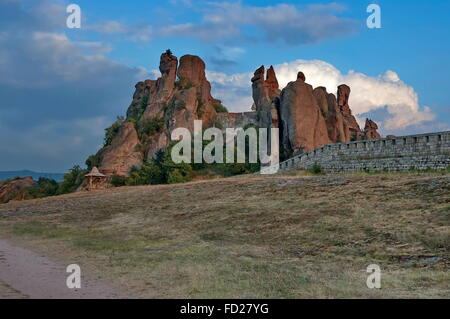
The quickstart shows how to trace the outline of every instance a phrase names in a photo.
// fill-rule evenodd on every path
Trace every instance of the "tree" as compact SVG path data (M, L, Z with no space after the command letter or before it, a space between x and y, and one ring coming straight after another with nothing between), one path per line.
M57 195L59 186L57 182L55 180L42 177L40 177L36 185L32 187L29 191L29 195L33 198L40 198Z
M57 194L64 194L71 193L77 190L77 189L82 183L87 172L86 170L81 169L81 167L77 165L76 165L70 169L68 173L64 175L64 179L62 183L60 183Z

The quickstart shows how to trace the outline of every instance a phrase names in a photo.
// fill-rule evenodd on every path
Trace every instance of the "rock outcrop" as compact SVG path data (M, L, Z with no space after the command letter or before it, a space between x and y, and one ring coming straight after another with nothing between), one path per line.
M99 168L105 175L127 175L130 169L135 166L138 167L142 164L143 159L143 155L140 149L141 145L136 131L135 126L132 122L124 122L120 128L116 136L110 145L104 148L101 152L101 163Z
M36 181L33 181L32 177L26 177L24 178L17 178L10 180L0 181L0 203L6 203L12 200L21 200L26 199L27 191L29 189L36 185Z
M344 122L344 117L339 108L335 95L331 93L328 93L325 87L318 87L314 89L313 94L318 104L325 119L329 138L331 142L335 143L342 142L346 142L350 141L350 137L346 129L346 126Z
M204 129L214 126L224 130L229 127L245 127L249 125L270 129L276 127L280 128L280 153L286 158L292 154L313 149L326 144L362 139L378 138L377 125L371 121L366 123L365 131L361 130L349 107L350 87L341 84L337 91L337 98L323 87L313 88L307 82L304 72L298 72L297 79L289 83L281 92L274 68L272 66L266 71L264 65L257 69L252 79L253 112L237 113L226 113L220 101L211 96L211 86L206 77L204 60L195 55L184 55L179 59L168 50L161 55L160 66L161 77L156 80L146 80L136 84L132 102L127 111L127 116L122 125L110 144L99 151L101 171L106 174L127 175L131 167L141 165L143 161L151 159L159 150L167 148L171 142L170 135L175 128L182 127L187 128L193 133L194 120L202 120Z
M298 76L297 80L288 84L282 91L280 97L280 119L282 123L283 131L281 135L281 146L286 155L297 152L301 152L309 150L331 143L328 134L326 123L321 110L313 94L313 88L303 80L304 76Z
M366 140L377 139L381 138L381 136L378 132L378 125L373 121L369 119L366 119L366 121L364 131L364 136Z
M265 74L265 67L262 66L256 70L252 79L251 78L252 86L252 94L256 112L258 116L258 126L269 129L279 127L279 97L281 92L273 66L271 66Z
M202 120L205 128L214 126L218 114L215 108L221 106L221 101L213 98L211 94L211 86L206 77L204 61L197 56L187 55L181 57L180 62L169 50L161 55L160 66L161 77L156 80L147 80L136 84L132 102L127 111L127 117L119 132L114 138L111 144L100 151L101 162L100 167L101 171L108 175L114 174L121 175L127 175L132 166L139 166L144 160L151 159L158 151L167 147L170 143L170 132L179 127L187 128L193 133L194 120Z
M346 129L346 136L350 136L350 140L359 140L364 138L363 132L362 132L360 127L356 119L352 114L349 104L349 99L351 90L349 86L345 84L338 86L337 99L338 105L343 115ZM348 140L344 141L347 142Z

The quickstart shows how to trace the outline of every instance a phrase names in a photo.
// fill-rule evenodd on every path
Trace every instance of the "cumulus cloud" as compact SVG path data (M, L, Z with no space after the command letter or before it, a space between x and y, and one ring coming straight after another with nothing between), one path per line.
M229 75L221 72L207 71L207 77L210 82L211 80L212 88L212 95L217 98L221 99L223 103L227 106L230 111L235 112L246 112L250 110L253 103L250 80L253 74L249 73L245 73Z
M219 39L263 41L275 42L280 41L292 45L297 45L313 43L353 33L357 29L355 21L337 16L338 13L344 10L343 6L334 3L326 5L314 5L302 7L289 4L280 4L272 6L261 7L244 5L240 2L222 2L218 3L208 3L200 23L190 23L176 24L163 27L158 30L159 36L190 36L209 41L214 41ZM250 27L253 31L247 32L243 30Z
M291 81L296 79L298 71L304 72L307 82L314 87L322 86L326 87L328 92L336 94L337 86L345 83L351 87L350 106L358 119L363 120L364 116L376 111L383 111L385 115L380 124L383 132L394 132L403 130L409 127L423 125L435 120L435 116L430 108L426 106L422 107L419 104L419 97L413 88L404 83L395 71L389 70L378 76L371 77L359 72L353 71L344 74L331 64L320 60L297 60L292 62L287 62L274 66L280 86L284 87ZM240 112L249 110L252 103L250 80L253 73L246 73L230 75L217 72L209 72L208 76L212 83L215 95L222 100L231 110Z

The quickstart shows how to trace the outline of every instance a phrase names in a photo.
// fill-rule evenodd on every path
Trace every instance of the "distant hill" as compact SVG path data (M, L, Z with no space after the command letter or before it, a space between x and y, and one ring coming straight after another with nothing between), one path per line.
M38 180L41 177L43 177L56 180L57 182L61 182L63 179L64 174L60 173L41 173L28 170L22 170L20 171L0 171L0 180L3 180L18 177L24 177L31 176L34 180Z

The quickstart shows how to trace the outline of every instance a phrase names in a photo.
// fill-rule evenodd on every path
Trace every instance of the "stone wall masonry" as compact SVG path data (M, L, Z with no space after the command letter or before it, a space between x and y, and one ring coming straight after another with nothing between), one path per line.
M450 167L450 131L397 137L393 137L371 140L359 141L327 145L301 154L279 164L281 171L300 169L311 169L316 163L321 166L322 171L332 173L339 173L359 171L407 171L411 170L444 169Z

